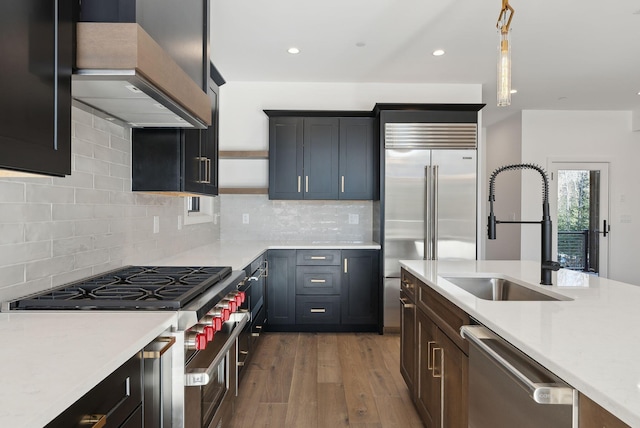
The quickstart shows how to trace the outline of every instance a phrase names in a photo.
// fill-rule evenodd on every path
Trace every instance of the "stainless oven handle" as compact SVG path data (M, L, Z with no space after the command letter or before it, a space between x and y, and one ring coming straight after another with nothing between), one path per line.
M220 352L216 356L207 368L199 368L189 369L185 374L185 386L206 386L214 376L217 368L231 347L235 345L235 342L241 332L249 320L249 314L237 312L231 315L233 321L237 323L232 333L228 338Z
M490 340L501 342L510 347L512 346L497 335L485 327L473 325L474 326L462 326L460 330L461 336L470 342L492 359L506 371L519 383L527 390L534 401L540 404L551 404L574 405L574 389L563 383L537 383L533 381L512 365L510 362L483 341Z

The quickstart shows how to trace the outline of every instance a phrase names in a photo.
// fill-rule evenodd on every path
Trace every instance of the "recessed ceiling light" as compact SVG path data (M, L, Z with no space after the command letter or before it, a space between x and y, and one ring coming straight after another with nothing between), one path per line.
M510 92L512 94L514 94L518 92L517 89L511 89Z
M639 95L640 95L640 92L636 93Z
M441 49L438 49L432 52L434 53L431 53L435 56L441 56L445 54L445 51Z
M366 43L364 42L357 42L356 45L356 47L365 47L366 45Z
M287 52L291 54L297 54L301 51L299 49L295 47L292 47L287 50Z

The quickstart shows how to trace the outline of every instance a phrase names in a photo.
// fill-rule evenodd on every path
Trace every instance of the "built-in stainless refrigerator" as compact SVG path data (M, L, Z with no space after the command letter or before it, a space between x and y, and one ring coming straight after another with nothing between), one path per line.
M476 259L477 187L476 124L454 124L432 129L437 124L394 124L386 123L385 130L384 228L383 233L384 269L384 327L391 330L400 326L399 292L400 288L400 259ZM446 128L467 136L463 139L453 137L448 143Z

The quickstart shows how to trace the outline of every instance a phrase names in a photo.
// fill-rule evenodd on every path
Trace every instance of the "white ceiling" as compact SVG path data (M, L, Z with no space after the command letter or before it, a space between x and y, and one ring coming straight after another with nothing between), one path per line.
M499 108L495 106L495 88L498 34L495 26L501 6L501 0L212 0L212 59L226 81L366 82L443 83L479 83L483 85L484 123L491 124L523 109L640 110L640 0L509 0L515 11L512 24L512 86L519 91L512 96L512 106ZM431 52L439 47L447 52L444 56L434 57ZM302 52L297 55L287 54L287 48L297 46Z

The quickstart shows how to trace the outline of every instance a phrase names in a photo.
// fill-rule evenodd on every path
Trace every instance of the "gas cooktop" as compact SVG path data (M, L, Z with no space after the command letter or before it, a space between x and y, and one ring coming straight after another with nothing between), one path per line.
M46 310L95 309L117 310L136 309L165 310L178 310L204 292L231 275L232 269L228 267L129 266L61 286L54 289L34 294L10 303L9 310Z

